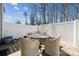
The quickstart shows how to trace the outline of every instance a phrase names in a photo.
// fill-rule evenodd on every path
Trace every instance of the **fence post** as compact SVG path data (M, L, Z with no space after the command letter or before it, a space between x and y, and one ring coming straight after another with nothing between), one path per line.
M74 20L74 34L73 32L74 36L74 39L73 46L76 46L76 37L77 29L76 31L77 27L76 29L77 25L77 20Z

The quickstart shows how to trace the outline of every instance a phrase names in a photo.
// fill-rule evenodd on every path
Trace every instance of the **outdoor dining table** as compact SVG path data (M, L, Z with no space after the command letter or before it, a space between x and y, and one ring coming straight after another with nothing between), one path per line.
M40 34L34 34L30 35L31 39L38 39L40 43L39 48L41 52L41 45L43 44L42 41L43 43L46 39L50 38L50 36L46 34L38 35Z

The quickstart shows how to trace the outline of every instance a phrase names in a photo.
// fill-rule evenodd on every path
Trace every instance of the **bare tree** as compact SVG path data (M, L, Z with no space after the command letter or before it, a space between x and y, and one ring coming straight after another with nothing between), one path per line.
M68 5L71 7L73 7L74 10L73 11L71 15L69 15L71 18L71 20L79 19L79 3L75 3L77 4L73 3ZM68 14L70 14L69 12ZM71 9L70 8L70 10L71 10Z
M31 8L32 7L31 15L30 13L30 18L31 22L29 22L33 25L34 25L37 19L37 9L36 4L32 4Z
M51 4L48 4L49 7L50 5L50 7L46 9L46 15L48 23L51 23Z
M53 23L57 22L57 8L56 4L48 4L48 9L46 9L46 13L47 17L49 23Z
M31 14L30 17L31 22L29 23L32 25L34 25L34 22L35 18L34 20L35 16L34 18L33 14Z
M40 10L39 10L41 15L42 15L43 24L46 24L46 13L45 15L46 9L46 4L45 3L41 3L40 6Z
M72 5L76 10L75 19L79 19L79 3L77 4L72 4Z
M52 8L50 10L51 16L50 14L51 18L51 22L53 23L57 22L57 8L56 4L52 4L50 8Z
M68 21L68 5L70 4L65 3L63 5L62 3L61 12L61 22L62 22L65 21L63 22Z
M27 24L27 17L28 15L26 11L22 14L25 16L25 20L26 20L25 24Z

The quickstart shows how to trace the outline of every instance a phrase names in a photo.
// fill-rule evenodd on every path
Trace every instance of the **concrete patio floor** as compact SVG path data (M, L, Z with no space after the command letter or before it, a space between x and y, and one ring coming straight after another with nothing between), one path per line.
M18 51L14 53L7 56L21 56L21 51ZM64 51L60 50L60 56L71 56L68 54ZM40 53L40 55L45 56L51 56L47 54L46 54L44 50L41 55Z

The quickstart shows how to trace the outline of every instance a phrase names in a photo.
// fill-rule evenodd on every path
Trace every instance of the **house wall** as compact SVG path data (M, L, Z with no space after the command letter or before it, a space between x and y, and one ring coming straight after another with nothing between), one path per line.
M1 40L2 32L2 4L0 2L0 42L1 44Z

